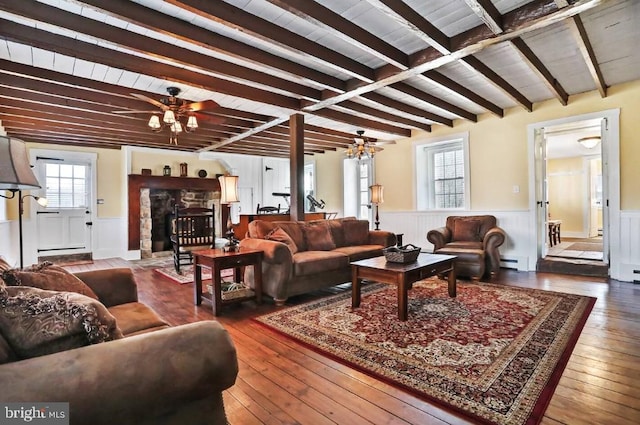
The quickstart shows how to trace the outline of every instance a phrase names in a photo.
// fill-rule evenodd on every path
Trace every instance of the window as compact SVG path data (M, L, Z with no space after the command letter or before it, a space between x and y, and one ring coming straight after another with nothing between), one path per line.
M45 163L46 192L45 196L48 202L48 208L60 209L65 208L86 208L88 205L89 181L87 173L89 168L87 165L63 163Z
M355 216L358 218L371 220L370 195L369 186L373 185L373 162L369 159L364 160L348 159L344 159L344 216Z
M468 209L470 196L469 189L468 138L468 134L464 134L447 138L417 143L415 147L416 151L417 201L419 209Z

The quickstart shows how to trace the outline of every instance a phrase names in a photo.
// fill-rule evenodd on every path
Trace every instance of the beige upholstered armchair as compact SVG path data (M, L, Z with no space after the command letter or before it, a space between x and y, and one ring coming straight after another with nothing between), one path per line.
M455 263L456 275L470 277L474 280L480 280L488 271L492 277L498 274L500 267L500 256L498 248L505 242L505 232L497 226L495 217L491 215L483 215L479 216L447 216L446 226L431 230L427 234L427 238L434 246L433 252L439 254L455 255L458 257Z

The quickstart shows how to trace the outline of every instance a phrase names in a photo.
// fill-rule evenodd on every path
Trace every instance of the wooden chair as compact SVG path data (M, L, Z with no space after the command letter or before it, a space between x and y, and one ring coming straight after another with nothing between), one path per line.
M208 249L214 247L215 243L215 214L214 207L208 208L180 208L175 204L172 222L171 242L173 251L174 268L178 274L183 274L179 266L193 263L192 251L202 249Z
M271 206L265 206L261 207L260 204L257 204L257 209L256 214L260 215L261 214L279 214L280 212L280 205L279 203L277 207Z

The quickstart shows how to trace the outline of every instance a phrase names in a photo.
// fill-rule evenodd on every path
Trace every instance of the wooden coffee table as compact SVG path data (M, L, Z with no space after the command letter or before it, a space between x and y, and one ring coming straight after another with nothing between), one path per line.
M193 251L194 263L194 277L195 287L194 300L196 305L200 305L203 298L211 301L214 316L219 316L222 305L236 303L251 299L255 299L259 305L262 301L262 273L261 264L264 252L260 250L242 249L238 251L226 252L221 249L203 250ZM254 289L255 295L227 300L222 300L222 287L221 270L228 269L234 269L234 282L240 282L242 269L244 266L253 266L255 280ZM212 282L213 290L211 295L208 291L202 291L202 267L206 267L212 269Z
M361 297L361 282L364 278L380 282L396 284L398 297L398 319L406 322L408 314L408 293L414 282L436 275L443 274L448 274L448 292L450 297L456 297L456 277L454 267L456 256L421 253L415 262L407 263L400 263L388 262L384 256L357 261L351 263L352 271L352 308L360 307Z

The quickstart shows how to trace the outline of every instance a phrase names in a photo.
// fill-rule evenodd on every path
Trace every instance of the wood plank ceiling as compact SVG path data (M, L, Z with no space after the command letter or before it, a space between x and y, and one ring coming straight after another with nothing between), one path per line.
M394 140L410 136L414 130L432 131L433 126L450 126L458 119L476 122L480 114L488 113L502 117L506 108L519 107L531 112L534 102L555 98L565 106L574 94L596 89L605 98L608 86L640 78L640 2L633 0L493 0L365 0L138 0L134 1L114 0L0 0L0 121L7 135L34 142L112 148L128 145L195 151L211 151L287 157L289 153L289 115L305 114L305 154L345 149L358 129L379 140ZM177 145L169 144L169 129L154 133L146 126L151 112L159 109L139 96L162 100L172 85L182 90L178 97L191 103L212 100L219 105L198 111L199 127L194 133L180 133ZM149 112L113 113L124 110Z

